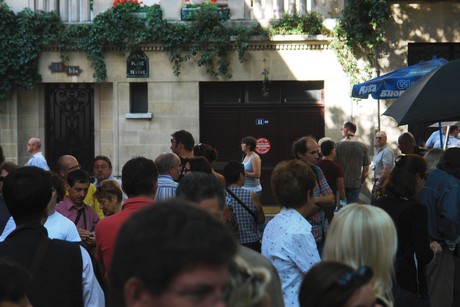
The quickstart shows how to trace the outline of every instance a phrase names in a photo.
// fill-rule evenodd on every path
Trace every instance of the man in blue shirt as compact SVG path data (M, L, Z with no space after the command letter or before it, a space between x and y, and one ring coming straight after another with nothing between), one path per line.
M162 153L155 159L155 163L157 167L159 175L158 178L158 185L157 192L155 196L155 200L163 200L171 198L175 198L176 194L176 189L179 184L175 181L179 178L181 167L181 162L179 157L174 153Z
M40 150L41 148L41 142L39 138L30 138L27 144L27 151L32 155L31 157L25 165L28 166L35 166L44 169L45 171L49 171L50 169L45 158Z

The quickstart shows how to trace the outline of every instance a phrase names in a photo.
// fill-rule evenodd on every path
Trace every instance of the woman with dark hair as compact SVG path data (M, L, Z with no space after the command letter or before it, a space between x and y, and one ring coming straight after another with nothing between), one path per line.
M285 306L299 306L299 291L303 276L309 271L312 266L320 261L316 243L312 231L312 227L305 217L314 209L314 188L316 183L315 176L311 168L304 162L297 160L279 162L272 172L271 181L272 190L281 207L281 211L269 221L264 232L262 242L262 255L272 262L281 278L283 298Z
M343 263L332 261L324 261L313 266L304 277L300 290L299 297L299 302L301 307L353 307L357 306L364 307L374 307L376 300L374 292L370 281L373 275L372 269L367 266L363 266L355 270L351 267Z
M195 145L193 149L193 155L196 157L203 157L212 165L213 162L217 159L218 155L218 151L209 145L204 143L200 143L196 145ZM225 181L224 176L220 174L213 169L211 167L212 173L219 181L220 182L225 185Z
M212 169L210 164L206 158L202 157L191 157L193 158L188 158L185 163L184 174L186 175L191 172L202 172L210 174L212 174Z
M383 195L378 201L376 205L380 207L388 213L393 220L397 228L398 244L395 265L395 271L397 286L402 289L427 297L426 282L424 276L424 270L426 266L433 258L436 253L442 250L438 242L434 241L430 243L428 232L428 219L426 206L419 201L416 196L423 187L426 179L427 163L422 157L413 154L409 154L404 156L399 156L396 160L395 166L387 180L384 182L383 191ZM414 252L416 257L417 265L414 259ZM394 299L398 300L397 295Z
M246 179L243 188L250 190L256 193L260 198L262 194L262 187L260 183L261 169L261 159L255 151L256 143L256 139L251 136L247 136L241 139L241 149L245 156L244 157L242 162L244 166Z
M227 194L226 199L227 206L232 207L236 219L239 225L240 232L239 243L260 253L261 249L260 237L259 230L257 225L265 222L265 217L262 205L259 198L256 193L243 188L245 177L244 165L239 161L231 160L224 168L224 174Z

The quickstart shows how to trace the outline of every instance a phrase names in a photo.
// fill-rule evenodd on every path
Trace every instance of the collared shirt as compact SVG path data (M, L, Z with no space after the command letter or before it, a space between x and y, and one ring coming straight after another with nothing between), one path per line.
M92 183L90 183L87 194L86 195L84 201L85 204L93 208L93 209L96 213L98 215L99 219L103 219L104 218L104 214L97 199L94 197L94 193L97 191L96 186ZM68 191L66 191L66 198L68 195Z
M321 241L324 237L326 231L325 218L325 213L321 208L318 212L306 218L312 226L312 232L314 237L317 242ZM315 197L324 196L330 194L332 192L322 171L317 165L311 165L312 168L314 168L315 174L319 175L319 178L317 178L317 183L314 190Z
M460 140L457 138L451 135L450 135L448 139L446 148L459 147L460 147ZM439 138L434 138L433 147L434 148L441 148L441 144L439 136L437 137ZM442 141L443 143L443 147L445 144L446 139L444 135Z
M108 277L111 260L115 243L119 230L124 223L131 215L145 207L150 205L155 201L151 198L141 197L132 197L125 201L121 211L105 218L98 223L96 230L96 258L98 262L103 262L106 274L107 278Z
M176 191L178 184L178 183L173 180L171 176L167 175L159 175L158 178L158 185L157 192L155 196L155 200L163 200L173 198L177 197L176 196Z
M58 212L54 212L54 213L47 217L44 227L47 229L49 239L58 239L73 242L80 242L81 240L76 227L73 222L66 218ZM16 229L16 224L11 216L3 232L0 236L0 242L3 242L10 233Z
M60 213L64 216L69 219L79 228L85 229L91 232L95 231L96 225L99 221L99 218L93 208L87 205L84 205L78 208L73 204L69 197L66 197L65 199L56 205L56 211ZM80 211L81 211L80 217L76 224L75 221L76 221Z
M299 290L304 274L315 264L319 262L320 260L315 240L312 234L312 227L308 221L298 212L294 209L282 208L279 214L269 221L264 231L262 243L262 255L272 262L278 273L281 279L283 296L285 306L299 306L298 298Z
M240 231L240 236L239 240L241 244L251 243L259 241L260 233L259 235L258 227L252 215L237 201L228 193L226 191L226 202L227 206L232 206L235 217L239 225ZM235 186L229 186L228 188L253 212L257 215L257 210L255 206L252 202L252 191L241 187Z
M434 131L427 140L425 144L426 147L429 148L441 148L439 140L440 139L440 135L439 130L435 131ZM446 135L443 133L441 133L443 142L445 141Z
M94 197L94 193L97 191L96 187L92 182L89 186L87 194L84 200L84 203L93 208L93 209L96 213L98 215L99 219L103 219L104 218L104 214L96 197Z
M372 166L374 173L374 181L375 181L380 178L381 174L382 173L385 166L389 167L391 171L394 167L395 165L395 155L394 151L390 148L388 144L386 144L382 147L377 149L377 153L375 155L373 159L373 166Z
M31 156L31 157L25 165L26 166L33 166L41 168L45 170L46 171L50 171L50 169L45 158L42 153L43 152L38 152Z

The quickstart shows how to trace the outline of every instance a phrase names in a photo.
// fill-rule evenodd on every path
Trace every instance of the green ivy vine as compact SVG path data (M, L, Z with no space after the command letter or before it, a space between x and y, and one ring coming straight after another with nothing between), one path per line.
M213 7L202 6L192 22L168 22L162 19L161 9L157 5L145 7L146 19L138 19L118 5L98 14L91 24L64 25L56 13L35 12L26 9L17 14L13 13L6 4L0 3L0 96L0 100L5 99L7 91L14 87L33 88L34 84L42 80L38 72L38 59L44 47L53 46L60 50L63 61L68 60L71 51L84 51L94 71L93 76L99 82L107 80L107 71L104 59L104 49L113 48L123 53L139 50L143 44L161 43L173 65L173 75L180 76L182 63L192 60L206 69L207 73L214 78L232 78L228 54L231 49L237 50L240 62L244 62L251 37L256 35L267 38L276 34L318 34L333 35L322 26L322 17L315 12L304 16L285 16L274 22L267 28L263 28L259 25L247 26L235 26L220 19L219 15ZM389 16L388 7L385 0L348 0L344 11L344 15L336 32L335 48L345 71L352 75L359 69L354 64L361 55L372 63L375 53L375 48L381 41L384 34L383 27ZM267 83L269 71L263 73L265 83Z
M352 83L359 83L372 76L373 65L376 59L378 46L382 43L385 33L385 26L390 17L390 13L389 6L386 0L347 0L342 17L338 26L335 30L335 39L331 45L335 49L338 59L344 70L350 77ZM358 62L361 58L366 63L365 67L360 67Z

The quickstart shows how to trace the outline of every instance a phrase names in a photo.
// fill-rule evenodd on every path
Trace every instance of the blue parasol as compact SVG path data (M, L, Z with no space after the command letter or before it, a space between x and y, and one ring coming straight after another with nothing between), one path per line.
M374 99L390 99L399 98L413 83L433 70L449 62L442 58L433 57L431 61L421 61L420 63L405 67L373 79L367 81L363 83L354 85L352 91L352 97L367 99L370 93Z

